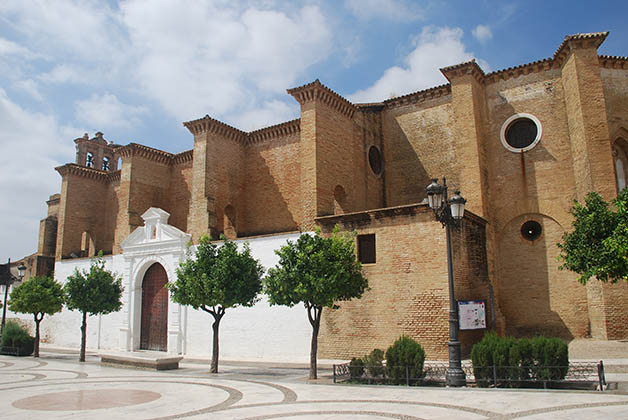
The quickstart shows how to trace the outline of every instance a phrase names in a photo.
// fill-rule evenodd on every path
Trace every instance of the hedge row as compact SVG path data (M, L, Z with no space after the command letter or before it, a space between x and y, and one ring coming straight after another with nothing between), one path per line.
M555 381L564 379L568 370L568 345L558 338L549 338L541 336L529 339L525 338L517 339L507 337L501 338L494 332L488 332L482 340L473 346L471 355L476 383L482 387L486 387L490 384L518 386L527 381Z
M403 335L384 352L382 349L375 349L369 354L361 358L354 358L350 361L349 366L350 375L352 380L359 380L366 374L369 379L386 378L388 382L400 384L403 383L417 383L423 376L423 368L425 357L425 353L421 345L410 337ZM383 365L384 356L386 360L386 366Z

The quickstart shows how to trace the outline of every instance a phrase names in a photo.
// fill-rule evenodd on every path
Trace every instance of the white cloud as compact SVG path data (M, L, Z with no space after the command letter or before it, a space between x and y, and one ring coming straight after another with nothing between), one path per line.
M60 64L55 66L49 71L38 75L38 79L45 83L60 84L67 83L82 84L87 83L91 80L95 80L93 73L90 79L90 73L74 65Z
M89 99L77 101L76 106L76 117L78 121L95 130L104 130L108 128L128 128L141 123L141 116L147 112L146 107L128 105L123 103L114 95L110 93L106 93L102 95L93 94Z
M352 13L359 18L365 20L383 19L402 22L406 22L416 20L423 19L424 15L424 11L416 2L400 0L345 0L345 7Z
M207 114L219 117L230 114L237 110L244 112L257 108L262 98L285 93L286 88L292 86L305 69L325 58L332 49L332 36L325 19L317 6L306 6L292 13L251 7L241 10L231 5L214 5L208 2L194 2L183 8L177 1L163 0L158 7L143 0L122 4L122 20L129 33L132 45L138 52L136 78L145 95L154 99L171 115L180 120L188 120Z
M17 88L23 91L38 101L43 101L44 99L39 90L38 83L31 79L27 79L25 80L21 80L16 82L15 84Z
M298 112L299 108L295 106L291 103L289 104L285 102L277 100L263 102L259 107L234 115L233 120L229 120L237 127L245 131L250 131L292 120L299 117Z
M481 42L485 42L491 39L493 35L491 30L489 26L480 24L477 27L472 30L472 34L477 40Z
M462 41L463 31L459 28L441 28L429 26L423 29L421 33L415 40L415 49L405 57L403 66L395 66L387 69L379 80L372 86L348 96L352 102L365 102L382 101L393 96L399 96L419 90L443 84L446 80L439 70L440 68L474 59L473 53L467 51ZM488 66L482 59L477 62L488 71Z
M4 90L0 89L0 147L3 151L0 155L0 166L1 170L0 183L3 198L0 202L0 230L4 239L0 244L0 254L2 258L10 257L17 259L36 251L39 225L38 221L46 216L45 200L52 194L60 191L60 178L54 171L54 167L66 162L73 161L74 155L71 139L78 130L62 126L51 116L30 112L13 102Z

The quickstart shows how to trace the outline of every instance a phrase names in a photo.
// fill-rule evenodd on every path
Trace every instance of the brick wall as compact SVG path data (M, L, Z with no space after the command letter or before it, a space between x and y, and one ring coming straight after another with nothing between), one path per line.
M376 264L363 264L363 271L369 282L369 290L358 300L339 302L340 310L324 309L319 340L319 356L323 358L349 358L366 354L375 348L385 349L402 334L409 335L423 345L429 359L447 359L449 295L445 231L426 205L410 205L347 215L316 219L328 234L337 222L343 230L355 231L359 234L376 234ZM483 223L470 219L460 233L453 236L455 269L458 299L488 299L488 289L483 238ZM462 333L463 350L468 352L472 343L479 339L481 333Z
M245 152L245 160L239 165L245 173L244 198L240 209L241 220L240 236L254 235L297 230L302 216L301 207L301 167L299 157L299 148L300 132L296 131L287 135L273 138L248 145Z

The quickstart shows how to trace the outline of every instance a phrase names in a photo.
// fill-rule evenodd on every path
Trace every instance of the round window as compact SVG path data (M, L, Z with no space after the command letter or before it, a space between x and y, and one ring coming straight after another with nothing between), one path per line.
M375 146L371 146L369 150L368 157L369 163L371 169L375 175L380 175L382 171L382 158L380 150Z
M524 223L521 227L521 233L524 239L531 241L535 241L541 236L542 232L542 226L536 221L531 220Z
M503 145L510 151L518 153L532 149L540 140L542 132L540 121L532 115L523 113L519 113L512 116L506 120L501 129L500 137Z

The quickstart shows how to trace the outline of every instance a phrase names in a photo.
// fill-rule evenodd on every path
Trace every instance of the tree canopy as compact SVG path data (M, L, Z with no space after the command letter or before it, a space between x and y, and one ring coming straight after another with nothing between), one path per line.
M80 361L85 361L86 332L87 324L87 314L91 315L108 314L119 310L122 305L121 299L123 288L119 277L105 268L105 263L100 254L92 260L89 271L75 269L73 274L68 277L64 289L67 297L66 304L67 308L71 310L76 310L82 313L83 317L81 329L81 346Z
M264 282L264 289L271 305L285 305L291 307L302 302L307 309L309 321L313 328L310 358L310 378L315 379L317 375L316 368L317 340L323 307L336 308L338 302L360 297L368 287L368 281L361 273L361 265L355 254L354 237L349 234L340 234L336 227L330 237L323 237L319 231L315 235L303 234L294 242L290 241L275 252L279 257L279 263L269 270Z
M252 257L249 244L245 243L241 252L235 242L227 240L220 246L212 242L208 236L203 236L200 240L194 257L182 262L177 270L177 281L167 284L172 300L177 303L191 306L195 309L200 309L212 315L214 319L213 328L213 346L211 372L218 372L219 344L219 325L226 309L238 306L252 307L258 299L258 295L261 289L261 280L264 270L260 263Z
M45 314L51 315L61 311L64 303L64 295L62 286L51 277L45 276L38 276L30 278L14 288L11 292L8 306L13 312L20 313L28 313L33 314L35 325L35 334L34 357L39 357L40 323L43 319Z
M628 280L628 189L624 189L616 198L611 201L611 205L603 200L600 195L594 192L590 193L586 196L584 205L575 201L570 213L575 217L572 226L573 230L564 234L561 241L558 245L561 251L559 258L562 262L561 269L567 269L580 274L579 280L583 285L592 277L596 277L599 281L615 283L620 280Z

